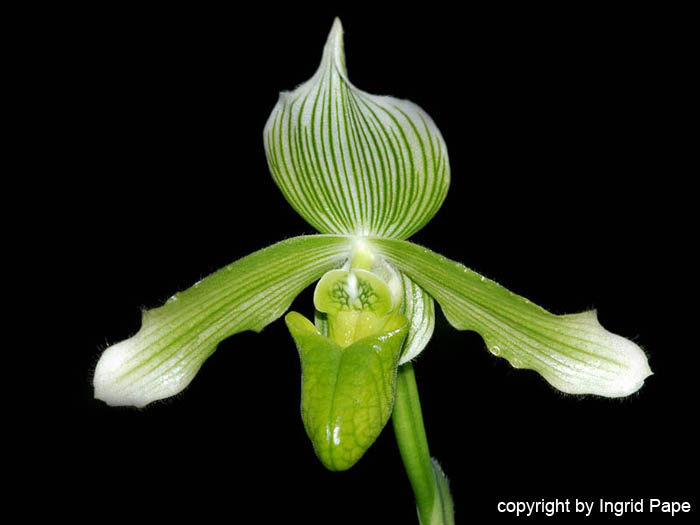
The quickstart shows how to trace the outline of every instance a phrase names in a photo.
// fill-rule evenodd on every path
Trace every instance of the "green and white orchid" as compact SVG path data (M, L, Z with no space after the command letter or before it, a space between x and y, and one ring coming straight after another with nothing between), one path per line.
M95 397L111 405L143 406L183 391L221 340L248 329L258 332L285 313L296 296L315 281L314 322L293 311L284 318L300 355L302 374L302 420L320 461L330 470L344 470L357 463L391 417L401 453L415 494L421 523L453 523L452 502L443 472L429 454L411 361L426 347L433 333L436 300L454 328L479 332L492 354L507 359L513 367L535 370L556 389L569 393L617 397L635 393L651 373L644 352L633 342L604 330L593 311L557 316L461 265L406 239L422 228L440 208L449 188L450 170L446 145L432 118L410 101L368 94L355 87L347 77L340 20L335 19L318 70L311 79L290 92L283 92L264 129L264 144L271 175L291 206L320 233L288 239L246 256L171 297L163 306L145 312L138 334L103 351L94 375Z

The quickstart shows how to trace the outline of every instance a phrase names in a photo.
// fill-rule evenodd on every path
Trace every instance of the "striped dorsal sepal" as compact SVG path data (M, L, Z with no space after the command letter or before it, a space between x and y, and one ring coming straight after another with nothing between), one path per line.
M385 96L374 96L358 89L348 80L343 47L342 26L336 18L324 49L321 64L314 76L293 91L282 93L264 129L264 142L270 170L276 183L295 210L320 232L406 239L425 225L439 209L447 193L450 177L447 149L440 132L429 115L412 102Z

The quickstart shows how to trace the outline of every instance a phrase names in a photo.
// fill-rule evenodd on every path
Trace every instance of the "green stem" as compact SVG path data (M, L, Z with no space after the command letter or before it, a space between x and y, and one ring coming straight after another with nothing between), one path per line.
M401 366L398 370L395 400L392 418L393 425L400 453L415 496L420 523L426 525L454 523L452 503L444 476L438 466L431 461L413 367L410 362Z

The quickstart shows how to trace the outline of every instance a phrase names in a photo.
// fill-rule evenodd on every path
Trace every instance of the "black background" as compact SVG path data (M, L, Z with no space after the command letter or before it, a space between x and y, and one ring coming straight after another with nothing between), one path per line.
M433 117L448 144L453 182L445 204L433 220L411 239L465 264L558 314L597 308L603 327L637 341L647 352L654 375L636 395L620 400L562 395L531 371L517 371L487 352L478 334L454 331L439 312L433 340L415 364L431 451L450 478L458 523L539 521L498 514L497 502L564 499L619 500L658 498L691 502L697 514L697 455L694 312L686 310L695 280L685 269L695 237L694 210L687 206L689 172L678 159L689 140L681 130L686 117L680 93L688 86L683 14L632 10L468 9L461 13L403 11L397 16L347 9L270 11L264 14L199 8L63 10L39 54L46 134L56 139L51 153L61 176L56 178L55 238L66 317L52 352L67 396L47 403L56 423L43 425L44 448L50 461L35 467L40 491L58 495L52 509L57 515L167 519L193 515L201 523L416 523L415 508L390 424L356 467L344 473L329 473L317 462L299 415L300 369L294 344L280 321L258 334L243 333L223 342L183 394L143 409L110 408L92 398L91 373L102 349L137 332L142 308L152 308L217 268L276 241L313 231L286 203L267 172L261 132L280 90L290 90L313 75L334 14L343 19L349 77L362 90L414 100ZM311 295L307 289L292 307L310 315ZM548 521L572 521L571 514ZM587 521L614 521L599 515Z

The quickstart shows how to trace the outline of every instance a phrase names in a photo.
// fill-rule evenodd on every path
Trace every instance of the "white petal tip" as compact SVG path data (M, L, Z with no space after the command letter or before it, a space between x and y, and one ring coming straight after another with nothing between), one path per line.
M640 348L635 345L636 350L627 363L627 368L620 376L618 380L611 384L611 387L607 397L624 397L636 393L643 385L646 379L654 374L650 368L645 354Z
M555 384L555 386L566 392L577 394L592 394L612 398L625 397L636 393L643 385L646 379L653 374L650 368L647 357L642 348L630 340L608 331L601 326L595 314L588 314L588 320L590 328L589 336L596 340L597 346L589 347L589 351L595 349L597 353L576 378L578 382L563 388ZM611 362L615 364L615 369L608 368ZM580 314L582 319L585 314Z
M183 390L189 381L179 381L175 377L164 374L157 368L142 373L142 365L148 362L151 356L150 352L144 351L144 344L139 341L137 335L129 339L120 342L106 349L96 365L93 382L95 399L103 401L110 406L132 406L141 408L157 400L172 396Z
M137 398L125 388L120 379L125 373L125 362L129 356L133 354L133 348L132 339L127 339L108 348L104 351L98 362L95 370L93 382L95 399L100 400L111 406L134 406L141 407L146 405L150 401Z
M647 356L639 346L630 340L607 331L596 321L599 329L604 333L613 356L620 366L620 372L614 380L610 382L605 390L600 394L609 397L623 397L628 396L636 392L643 386L645 379L653 374L649 366Z

